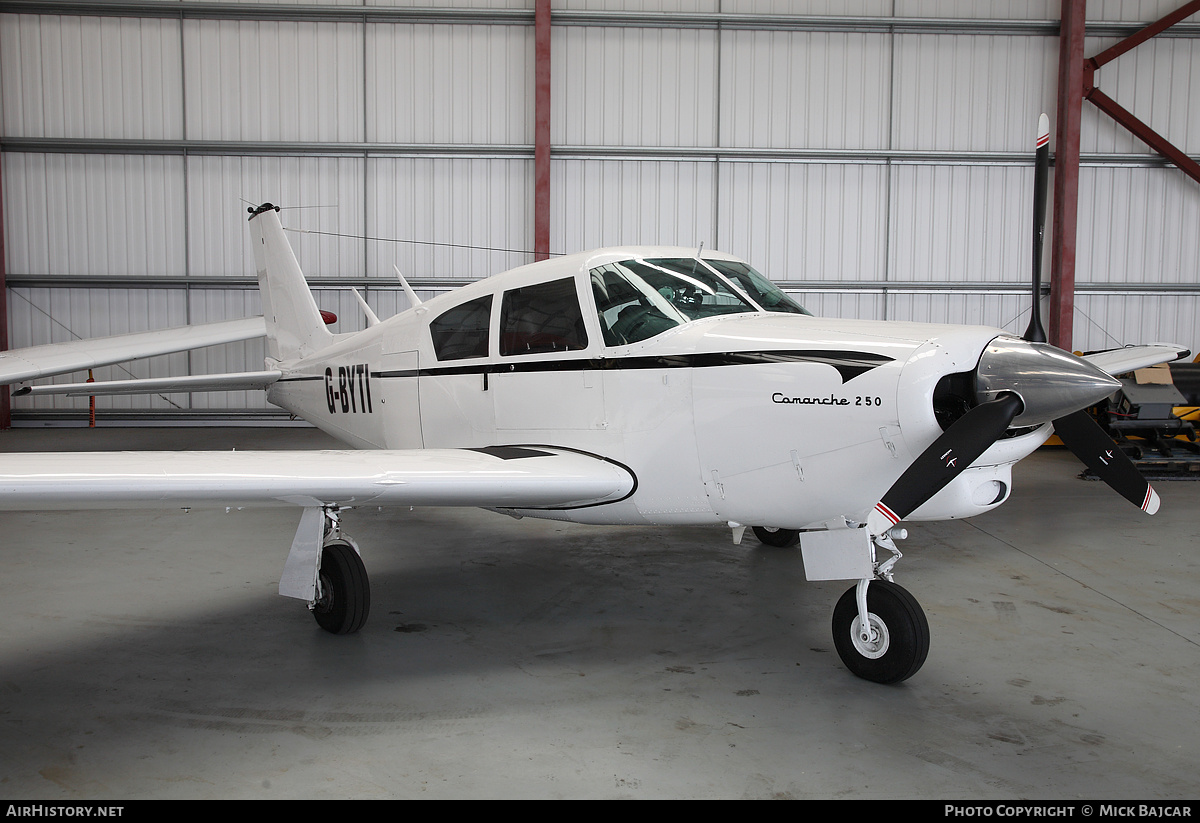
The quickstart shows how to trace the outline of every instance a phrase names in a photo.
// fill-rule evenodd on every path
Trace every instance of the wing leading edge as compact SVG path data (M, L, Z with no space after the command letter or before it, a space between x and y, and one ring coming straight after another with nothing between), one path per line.
M34 395L97 396L132 394L265 389L281 377L282 373L276 369L263 371L161 378L132 379L92 382L25 386L13 392L14 396Z
M1189 355L1188 349L1172 344L1151 344L1132 346L1084 355L1083 358L1113 376L1142 368L1173 361Z
M0 352L0 385L19 383L41 377L78 371L148 357L257 338L265 336L265 321L261 316L235 320L36 346Z
M572 508L615 502L631 495L637 481L626 467L593 455L550 447L501 447L489 449L369 450L203 452L31 453L0 455L0 510L131 508L174 506L291 504L305 507L326 506L405 505L532 509Z

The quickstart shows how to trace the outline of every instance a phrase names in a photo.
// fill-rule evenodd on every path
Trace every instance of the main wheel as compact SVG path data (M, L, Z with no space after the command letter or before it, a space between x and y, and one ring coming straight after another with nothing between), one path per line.
M321 628L335 634L348 634L358 631L366 622L370 608L369 580L363 562L352 546L342 541L335 541L323 547L319 578L318 600L312 610L314 617Z
M833 614L833 633L835 647L843 662L852 673L864 679L885 684L898 683L912 676L921 668L928 654L930 637L927 619L916 599L905 589L893 583L874 579L867 589L867 604L870 625L865 632L861 630L855 587L850 588L838 601Z
M775 547L787 547L795 545L799 542L799 531L792 529L781 529L755 526L752 530L757 539L763 544Z

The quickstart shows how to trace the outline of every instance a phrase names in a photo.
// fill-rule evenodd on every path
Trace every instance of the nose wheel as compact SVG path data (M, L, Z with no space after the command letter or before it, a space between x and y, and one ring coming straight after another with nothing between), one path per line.
M928 654L930 637L927 619L916 599L904 588L892 582L877 579L863 582L845 592L835 607L833 615L834 645L843 662L852 673L870 681L887 684L900 682L912 676L921 668ZM859 606L859 587L866 585L866 621L862 616Z

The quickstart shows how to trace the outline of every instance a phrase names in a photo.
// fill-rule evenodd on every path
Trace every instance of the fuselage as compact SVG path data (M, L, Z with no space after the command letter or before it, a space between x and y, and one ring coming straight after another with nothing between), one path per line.
M519 512L528 515L601 523L735 523L786 528L817 528L842 518L858 523L913 459L942 432L934 402L950 375L970 373L999 329L817 318L776 300L782 295L734 257L672 248L623 248L581 254L524 266L438 297L358 333L337 336L330 348L303 359L278 364L285 376L270 389L269 399L354 447L387 449L553 445L598 455L629 468L638 484L626 500L594 507ZM989 510L1008 497L1012 465L1046 440L1048 425L996 442L973 466L914 513L913 519L961 518Z

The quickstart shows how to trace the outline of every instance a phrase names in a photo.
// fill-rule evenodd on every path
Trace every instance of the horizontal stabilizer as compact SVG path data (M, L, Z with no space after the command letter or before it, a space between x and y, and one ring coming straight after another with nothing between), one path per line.
M1132 346L1084 355L1084 359L1111 375L1123 374L1134 370L1177 360L1190 354L1188 349L1174 344L1156 343L1155 344Z
M572 451L545 447L501 447L486 449L172 452L19 453L0 455L0 510L185 507L268 504L363 506L404 505L537 509L570 508L620 500L632 493L636 483L628 469L604 459Z
M19 383L40 377L73 372L138 359L262 337L267 333L262 316L242 319L44 345L0 352L0 385Z
M281 377L281 372L274 370L266 371L156 378L104 381L26 386L13 392L13 396L41 395L96 396L185 392L226 391L265 389Z

